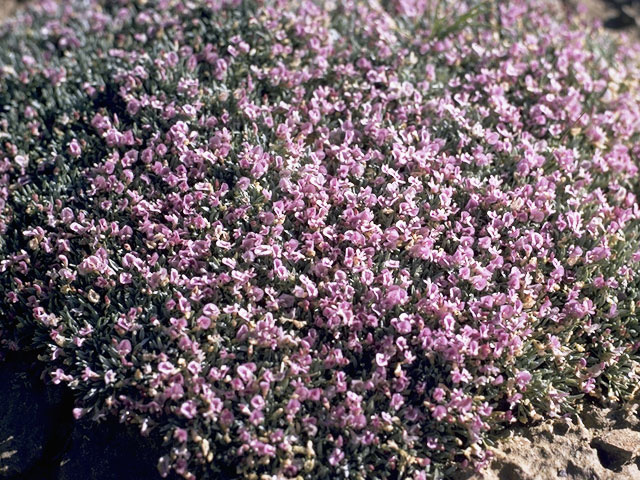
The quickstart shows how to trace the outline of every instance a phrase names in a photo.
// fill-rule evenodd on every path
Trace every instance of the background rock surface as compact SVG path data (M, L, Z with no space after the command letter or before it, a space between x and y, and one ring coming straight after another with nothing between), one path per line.
M640 480L640 420L637 413L638 403L632 403L616 408L603 408L589 401L579 416L573 419L549 421L533 427L518 426L510 430L507 437L501 442L493 463L490 468L484 475L465 473L457 477L458 480L599 480Z

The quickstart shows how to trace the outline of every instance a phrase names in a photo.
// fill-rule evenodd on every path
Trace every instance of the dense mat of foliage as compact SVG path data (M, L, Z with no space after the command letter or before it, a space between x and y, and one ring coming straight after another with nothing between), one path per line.
M4 349L37 348L54 382L68 384L77 394L76 416L116 415L139 426L143 435L156 428L165 435L167 454L158 461L162 474L173 470L187 478L216 478L219 473L247 478L440 478L465 465L484 466L490 459L491 434L507 423L565 414L584 393L613 400L629 394L638 382L638 264L640 260L638 52L581 25L569 25L555 3L544 0L491 2L420 0L375 1L229 0L73 0L63 8L47 0L0 30L0 340Z

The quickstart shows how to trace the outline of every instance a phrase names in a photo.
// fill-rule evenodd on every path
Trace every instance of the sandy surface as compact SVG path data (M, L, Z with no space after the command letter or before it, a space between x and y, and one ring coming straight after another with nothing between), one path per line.
M519 425L509 430L494 452L496 458L488 470L482 474L464 472L454 480L640 480L640 421L637 401L612 408L601 407L589 400L584 405L581 414L570 419L549 420L530 427Z
M15 11L17 4L16 0L0 0L0 20L4 19Z

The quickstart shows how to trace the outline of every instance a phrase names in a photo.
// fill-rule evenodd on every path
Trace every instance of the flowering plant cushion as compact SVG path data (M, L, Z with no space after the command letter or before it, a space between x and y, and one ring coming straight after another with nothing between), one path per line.
M42 1L0 29L0 341L4 349L37 349L54 383L66 383L76 393L75 417L113 415L139 426L143 436L156 428L165 435L166 453L157 464L163 476L173 470L187 479L234 475L240 478L442 478L465 466L484 467L491 459L492 436L506 424L567 414L582 395L621 400L637 387L639 222L638 193L638 49L566 18L555 2L540 0L478 3L474 1L123 0Z

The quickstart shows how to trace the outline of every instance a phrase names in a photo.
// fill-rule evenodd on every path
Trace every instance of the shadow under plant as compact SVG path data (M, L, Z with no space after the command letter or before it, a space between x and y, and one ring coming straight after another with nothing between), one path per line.
M615 13L614 15L603 20L604 27L618 30L633 27L637 28L640 20L640 1L636 0L604 0L604 2L610 6Z
M608 29L618 31L633 32L640 35L640 0L562 0L566 7L573 9L579 6L586 8L590 16L602 22L603 26Z
M148 480L160 478L156 468L161 443L158 439L142 436L134 429L119 423L113 419L97 424L87 420L74 421L72 415L73 399L72 394L68 389L43 382L40 378L42 365L33 354L18 353L10 355L0 363L0 457L0 479L31 480L112 480L133 479Z

